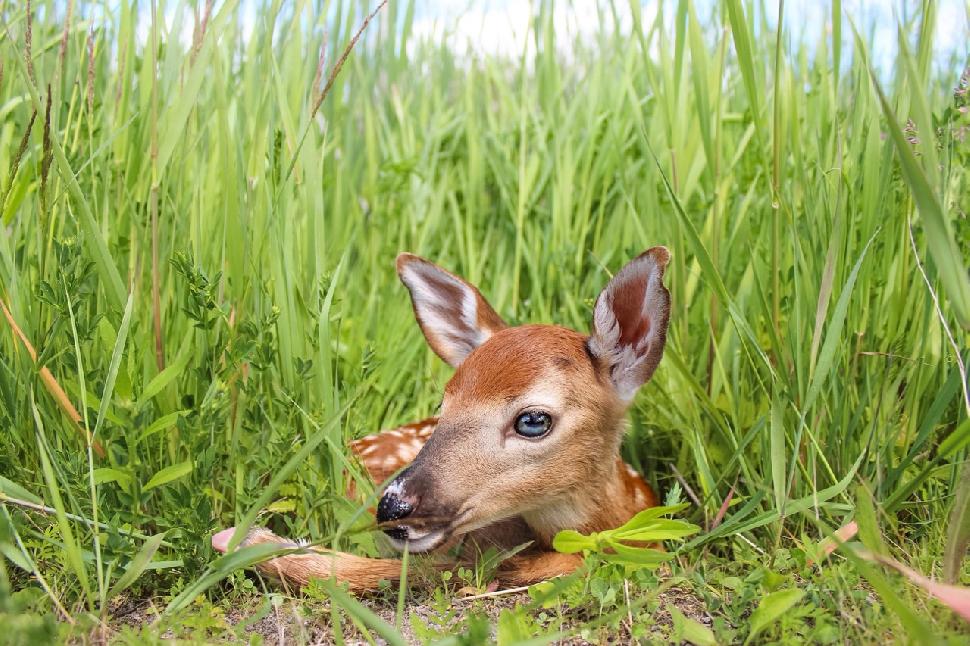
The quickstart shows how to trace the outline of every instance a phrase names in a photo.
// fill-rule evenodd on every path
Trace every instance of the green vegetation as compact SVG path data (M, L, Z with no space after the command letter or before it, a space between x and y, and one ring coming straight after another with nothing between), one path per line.
M762 3L722 0L709 15L679 1L666 18L634 11L631 29L614 29L621 6L603 5L596 34L570 42L554 29L552 2L538 3L529 47L520 57L468 56L414 34L414 3L392 2L378 14L315 111L333 66L372 6L340 1L320 10L298 3L261 2L256 13L235 3L141 3L0 2L0 297L9 311L0 324L0 630L27 643L107 634L137 644L169 634L195 640L246 637L245 626L267 617L311 618L338 637L378 623L388 640L446 638L461 644L573 632L593 641L632 635L658 641L834 643L960 637L967 625L923 591L846 547L819 562L818 541L855 518L865 547L933 577L970 583L962 549L970 535L970 469L961 475L970 435L959 351L966 361L970 304L970 124L966 52L933 52L935 4L901 18L898 56L871 72L867 31L832 1L825 38L808 44L775 32ZM597 291L624 261L653 244L667 244L673 256L667 279L674 305L665 360L635 404L623 453L701 532L686 539L664 570L636 569L590 554L591 574L536 586L511 607L490 596L466 602L456 597L488 586L488 571L463 572L401 598L423 613L395 616L397 590L359 601L321 582L294 602L239 571L245 554L216 560L208 541L212 531L247 521L359 553L377 554L366 509L345 500L348 440L431 414L450 371L425 346L392 264L401 249L431 258L476 282L506 320L554 322L586 330ZM121 627L121 607L143 599L168 612L158 623ZM287 638L310 641L311 630L297 621Z

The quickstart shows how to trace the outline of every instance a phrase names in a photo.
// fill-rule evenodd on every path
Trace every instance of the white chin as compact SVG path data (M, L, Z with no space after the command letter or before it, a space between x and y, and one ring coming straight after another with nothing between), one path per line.
M397 539L388 537L393 547L399 551L403 551L407 544L407 550L411 553L420 553L432 550L440 545L445 540L444 532L439 530L429 531L417 530L413 528L405 526L408 536L406 540Z

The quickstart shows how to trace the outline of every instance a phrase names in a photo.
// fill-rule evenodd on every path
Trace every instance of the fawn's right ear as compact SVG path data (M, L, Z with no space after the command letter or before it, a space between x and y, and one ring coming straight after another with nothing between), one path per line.
M588 347L594 356L607 364L616 393L625 401L630 401L640 386L649 380L661 359L666 341L670 304L669 294L663 283L663 274L669 259L669 252L664 246L651 248L630 262L618 272L600 294L595 304L593 328Z
M450 365L456 367L476 348L496 332L507 326L473 285L430 262L413 254L401 253L396 260L398 274L410 293L416 318L429 344L436 354Z

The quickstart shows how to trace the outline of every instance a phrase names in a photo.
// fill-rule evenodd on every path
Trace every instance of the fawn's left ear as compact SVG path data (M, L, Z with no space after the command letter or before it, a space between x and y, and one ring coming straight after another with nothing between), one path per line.
M398 274L410 293L416 318L431 348L451 366L456 367L476 348L496 332L506 327L505 323L486 301L474 286L429 261L409 253L401 253L397 258Z
M620 398L626 401L631 400L640 386L648 381L662 358L668 325L670 302L669 294L662 281L665 268L669 260L669 252L665 247L659 246L648 250L630 262L618 272L600 294L595 304L592 333L588 343L591 353L610 367L611 379Z

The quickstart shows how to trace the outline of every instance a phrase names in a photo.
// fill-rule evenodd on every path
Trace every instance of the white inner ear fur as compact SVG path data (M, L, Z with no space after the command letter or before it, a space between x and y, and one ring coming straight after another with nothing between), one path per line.
M611 376L618 396L625 402L631 401L640 387L652 374L651 368L643 379L645 362L656 360L650 350L652 345L660 342L660 336L666 331L661 329L660 319L667 307L667 298L662 282L662 275L655 262L648 258L639 258L622 269L607 286L596 303L593 319L593 332L589 341L590 351L611 366ZM645 320L649 322L647 333L631 342L621 343L622 329L615 312L615 298L628 288L626 283L635 281L640 276L644 276L646 280L641 307L636 321L626 321L625 325L637 327Z
M431 264L420 262L412 262L403 267L401 278L409 288L422 324L439 342L453 359L458 364L469 352L482 343L491 335L491 331L480 327L478 323L478 305L475 292L466 284ZM436 289L436 283L440 285L444 283L461 291L461 304L454 303L448 290ZM458 320L444 315L447 311L456 309L460 312Z

